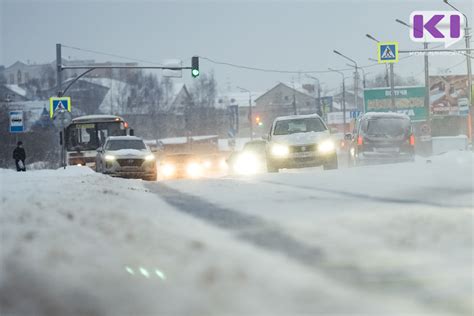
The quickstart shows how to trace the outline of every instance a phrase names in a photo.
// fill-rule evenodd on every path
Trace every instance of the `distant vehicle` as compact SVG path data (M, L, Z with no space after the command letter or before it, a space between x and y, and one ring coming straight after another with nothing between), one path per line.
M331 138L330 133L326 125L318 114L312 114L310 115L297 115L281 117L276 118L273 123L268 137L267 154L267 168L269 172L277 172L283 168L298 168L320 166L322 165L325 170L333 169L337 169L338 165L335 142Z
M172 154L164 156L161 160L159 164L159 178L162 179L193 178L198 178L204 175L204 170L203 161L197 155L193 154L183 153L177 154Z
M266 150L267 142L263 140L255 140L246 143L241 151L237 151L232 153L227 160L227 163L229 167L229 174L239 174L246 175L258 173L266 171Z
M130 178L139 178L152 181L157 179L157 169L155 156L145 144L141 138L133 136L113 136L107 138L103 146L97 149L96 161L97 171L108 175Z
M225 154L217 152L216 153L206 154L199 155L202 165L203 169L203 174L206 176L216 176L223 175L227 172L228 166L225 158Z
M113 115L89 115L79 117L72 119L71 123L66 127L64 136L66 153L66 164L71 165L87 165L95 168L97 149L103 145L107 137L112 136L124 136L131 133L127 122L121 117Z
M415 139L413 134L411 121L409 117L404 114L380 112L371 112L365 114L358 119L352 134L347 134L345 139L349 141L349 162L351 166L374 163L394 162L405 161L414 161L415 145Z

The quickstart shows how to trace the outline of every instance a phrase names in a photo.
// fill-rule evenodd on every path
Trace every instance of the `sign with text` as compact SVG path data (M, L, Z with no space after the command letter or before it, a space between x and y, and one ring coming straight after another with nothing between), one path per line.
M21 133L25 131L24 124L23 111L10 111L9 115L10 117L10 133Z
M419 86L415 87L398 87L394 89L395 103L395 107L392 107L391 102L391 93L390 88L382 88L366 89L364 90L365 110L367 112L394 112L406 114L410 117L412 121L421 121L426 120L427 116L426 110L424 106L425 87Z
M457 116L459 115L464 116L468 115L469 111L468 81L466 75L449 75L445 76L430 76L430 91L431 111L433 116Z

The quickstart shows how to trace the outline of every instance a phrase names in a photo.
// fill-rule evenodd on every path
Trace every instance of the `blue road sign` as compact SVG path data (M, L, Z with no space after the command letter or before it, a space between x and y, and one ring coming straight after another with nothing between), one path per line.
M24 132L24 128L23 111L10 111L10 133L20 133Z
M399 55L398 48L398 43L396 42L389 42L381 43L382 42L378 43L378 62L381 63L394 63L398 62L399 58L398 53Z
M71 112L71 101L70 97L51 97L50 100L50 115L51 119L53 117L55 112L60 110L64 110L70 112Z
M350 114L350 118L356 118L360 115L361 111L351 111Z

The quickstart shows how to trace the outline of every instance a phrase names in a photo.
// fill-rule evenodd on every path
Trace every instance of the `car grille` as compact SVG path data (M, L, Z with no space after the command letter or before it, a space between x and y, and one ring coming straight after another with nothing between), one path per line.
M307 145L291 146L290 148L290 152L294 153L303 152L315 151L316 149L316 145L314 144L309 144L311 145Z
M143 164L144 160L142 159L117 159L118 164L122 167L139 167Z

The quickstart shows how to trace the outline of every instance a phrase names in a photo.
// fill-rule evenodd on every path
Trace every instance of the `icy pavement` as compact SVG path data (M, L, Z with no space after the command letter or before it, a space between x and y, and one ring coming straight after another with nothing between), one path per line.
M313 170L303 172L262 175L252 178L230 178L149 183L138 180L115 179L94 173L86 168L19 173L0 169L0 228L1 234L0 315L375 315L472 315L472 273L473 167L472 154L456 153L434 158L428 165L423 159L416 163L366 167L325 172Z

